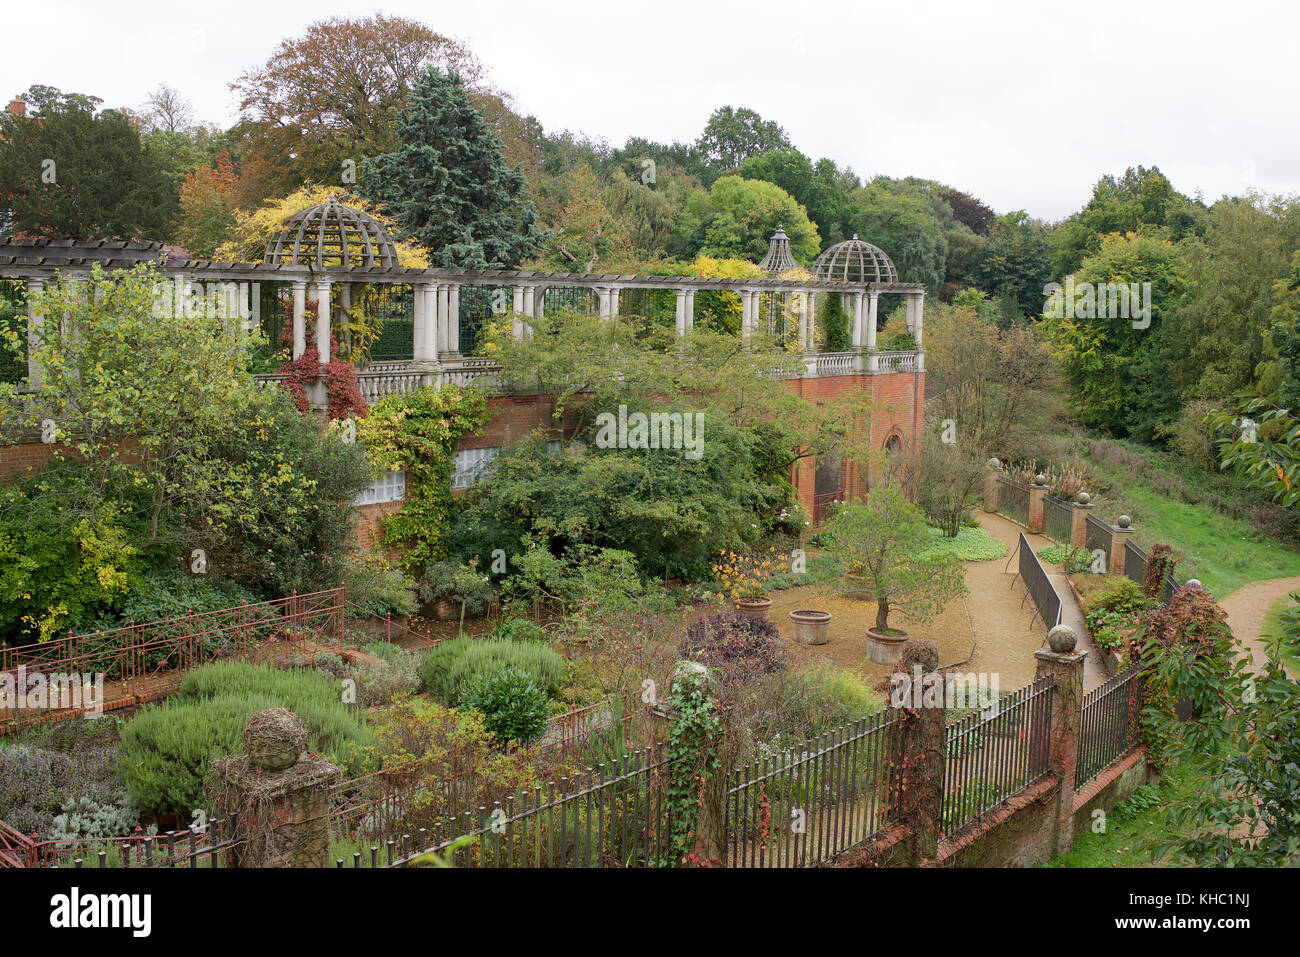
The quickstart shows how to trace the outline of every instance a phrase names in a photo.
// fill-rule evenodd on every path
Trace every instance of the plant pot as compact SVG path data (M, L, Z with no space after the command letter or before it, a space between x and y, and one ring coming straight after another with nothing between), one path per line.
M789 616L793 624L793 640L797 643L805 645L820 645L825 644L829 641L828 630L829 623L832 617L831 613L817 610L797 610L789 612Z
M875 601L875 594L864 575L850 573L845 575L845 586L844 593L846 598L863 601Z
M877 631L873 628L867 628L867 650L869 659L874 662L884 664L893 664L897 662L909 637L908 633L899 630L896 634L885 634ZM897 631L895 628L889 631Z
M754 599L736 599L734 603L737 610L743 614L758 618L765 618L773 600L767 597Z

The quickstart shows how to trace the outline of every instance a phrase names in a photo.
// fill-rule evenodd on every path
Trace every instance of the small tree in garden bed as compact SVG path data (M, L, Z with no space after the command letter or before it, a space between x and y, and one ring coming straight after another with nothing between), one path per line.
M924 514L892 487L878 487L869 493L864 503L847 503L838 510L830 525L828 550L839 558L851 570L861 575L877 601L876 631L890 634L889 615L895 609L903 611L913 621L924 622L938 615L949 601L966 594L960 563L947 552L924 554L929 538Z

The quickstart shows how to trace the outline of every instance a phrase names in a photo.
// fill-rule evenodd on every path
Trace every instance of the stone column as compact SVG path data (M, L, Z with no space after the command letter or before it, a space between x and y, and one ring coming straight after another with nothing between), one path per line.
M307 284L305 280L293 280L293 346L292 357L296 360L305 352L306 344L305 321L306 299L306 288Z
M458 355L460 351L460 326L459 303L459 292L460 284L450 284L448 299L448 315L447 319L449 351Z
M1073 840L1073 812L1079 728L1083 695L1083 677L1086 652L1076 651L1076 634L1068 625L1057 625L1048 634L1048 648L1036 651L1036 678L1050 676L1056 681L1051 700L1050 726L1046 745L1048 762L1059 783L1053 846L1053 854L1059 854L1069 849ZM1030 748L1036 747L1039 743L1030 741Z
M420 361L424 358L425 348L426 326L425 310L426 283L412 284L413 316L413 361Z
M618 317L620 313L620 301L621 289L618 287L611 287L608 291L608 317L612 319Z
M916 297L913 334L918 350L923 349L923 321L924 301L925 295L922 291Z
M524 301L525 291L523 286L514 286L513 290L512 305L512 336L517 342L523 339L523 323L521 318L524 308Z
M675 323L676 333L679 337L685 335L687 327L686 324L686 311L688 296L688 290L682 289L676 290L675 316Z
M1088 513L1094 506L1090 502L1090 495L1085 492L1080 492L1072 504L1071 545L1077 547L1086 547L1086 521Z
M686 319L686 327L688 331L694 328L695 303L695 298L696 290L692 288L687 290Z
M527 286L524 290L524 301L523 312L525 316L534 317L538 315L538 306L535 286Z
M26 284L27 304L27 352L28 386L34 390L40 387L41 371L37 355L41 342L39 330L40 320L36 310L36 298L42 294L44 283L43 279L28 279Z
M443 343L440 337L442 333L438 319L438 295L439 287L437 283L427 283L424 287L424 311L425 333L423 340L424 351L421 357L424 361L435 361L444 347Z
M315 293L314 298L317 304L316 344L322 366L331 362L330 352L331 313L331 283L327 280L322 280L315 283Z
M740 295L742 308L741 325L741 337L746 340L750 337L752 320L752 301L748 290L740 290Z
M450 289L449 284L438 284L437 301L438 331L438 344L439 356L451 350L451 338L449 322L450 300Z
M803 293L801 299L799 313L798 336L798 347L800 352L805 352L808 340L809 318L809 298L807 293Z
M868 292L868 304L866 320L865 339L866 350L870 355L868 368L870 372L878 372L879 368L875 354L877 350L877 331L879 292L873 290Z
M1037 475L1029 490L1028 529L1031 533L1042 533L1044 527L1045 511L1045 500L1050 488L1045 482L1045 476L1041 473Z
M1125 575L1125 568L1126 543L1133 539L1135 533L1130 516L1120 514L1115 525L1111 527L1111 549L1109 559L1110 573L1116 575Z
M214 760L213 772L217 787L217 811L229 819L235 867L250 868L324 867L330 864L330 789L342 779L341 769L322 758L306 753L308 731L296 714L286 708L273 708L253 714L244 727L245 754Z
M983 506L984 511L988 513L994 513L998 510L1000 494L999 480L1004 473L999 460L995 457L988 461L989 470L985 477L984 487Z
M856 291L853 295L852 328L851 348L856 352L863 347L864 340L863 336L864 330L864 294Z

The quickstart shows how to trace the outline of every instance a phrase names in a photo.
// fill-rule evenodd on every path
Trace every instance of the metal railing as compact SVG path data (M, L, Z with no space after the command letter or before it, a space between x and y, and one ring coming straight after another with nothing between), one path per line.
M944 771L942 807L942 832L948 835L983 815L1014 794L1048 774L1051 707L1054 682L1051 675L1044 675L1031 684L998 700L990 709L991 715L978 710L945 729L946 757Z
M1144 584L1145 576L1145 565L1148 557L1145 551L1130 540L1125 542L1124 568L1125 576L1136 582L1140 586ZM1183 584L1176 579L1172 574L1166 572L1161 591L1161 601L1167 603L1176 591L1182 588Z
M891 804L882 793L889 752L889 733L899 718L882 713L850 723L798 747L734 770L726 798L724 827L727 865L734 867L788 867L820 864L886 828Z
M1108 568L1110 561L1110 551L1112 543L1112 530L1109 525L1089 514L1085 523L1085 546L1091 554L1099 550L1106 556L1105 560Z
M1044 566L1033 550L1025 534L1021 531L1018 542L1018 574L1026 587L1026 597L1032 599L1037 615L1049 630L1062 622L1062 599L1052 584Z
M1070 545L1072 539L1073 517L1073 508L1069 502L1047 495L1044 499L1044 523L1043 532L1044 536L1058 543Z
M1075 778L1076 790L1089 782L1118 759L1140 743L1141 733L1139 722L1142 706L1142 676L1139 666L1131 666L1085 695L1080 720Z
M999 488L998 505L998 511L1022 526L1028 527L1029 513L1030 491L1028 487L1003 476L999 476L998 481Z

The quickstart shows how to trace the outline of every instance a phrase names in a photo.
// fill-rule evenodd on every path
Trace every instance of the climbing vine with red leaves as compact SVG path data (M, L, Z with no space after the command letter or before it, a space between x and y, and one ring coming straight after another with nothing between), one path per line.
M332 420L364 417L370 409L361 394L356 368L347 362L333 362L321 365L319 351L315 345L308 345L300 357L283 362L277 371L287 377L281 385L289 391L297 410L305 414L311 409L305 387L324 378L326 387L328 417ZM317 320L317 304L309 301L306 305L307 342L314 342L314 331ZM291 306L286 303L286 311L291 314L279 337L280 344L292 347L292 325ZM330 354L335 355L340 350L337 341L332 335L330 341Z

